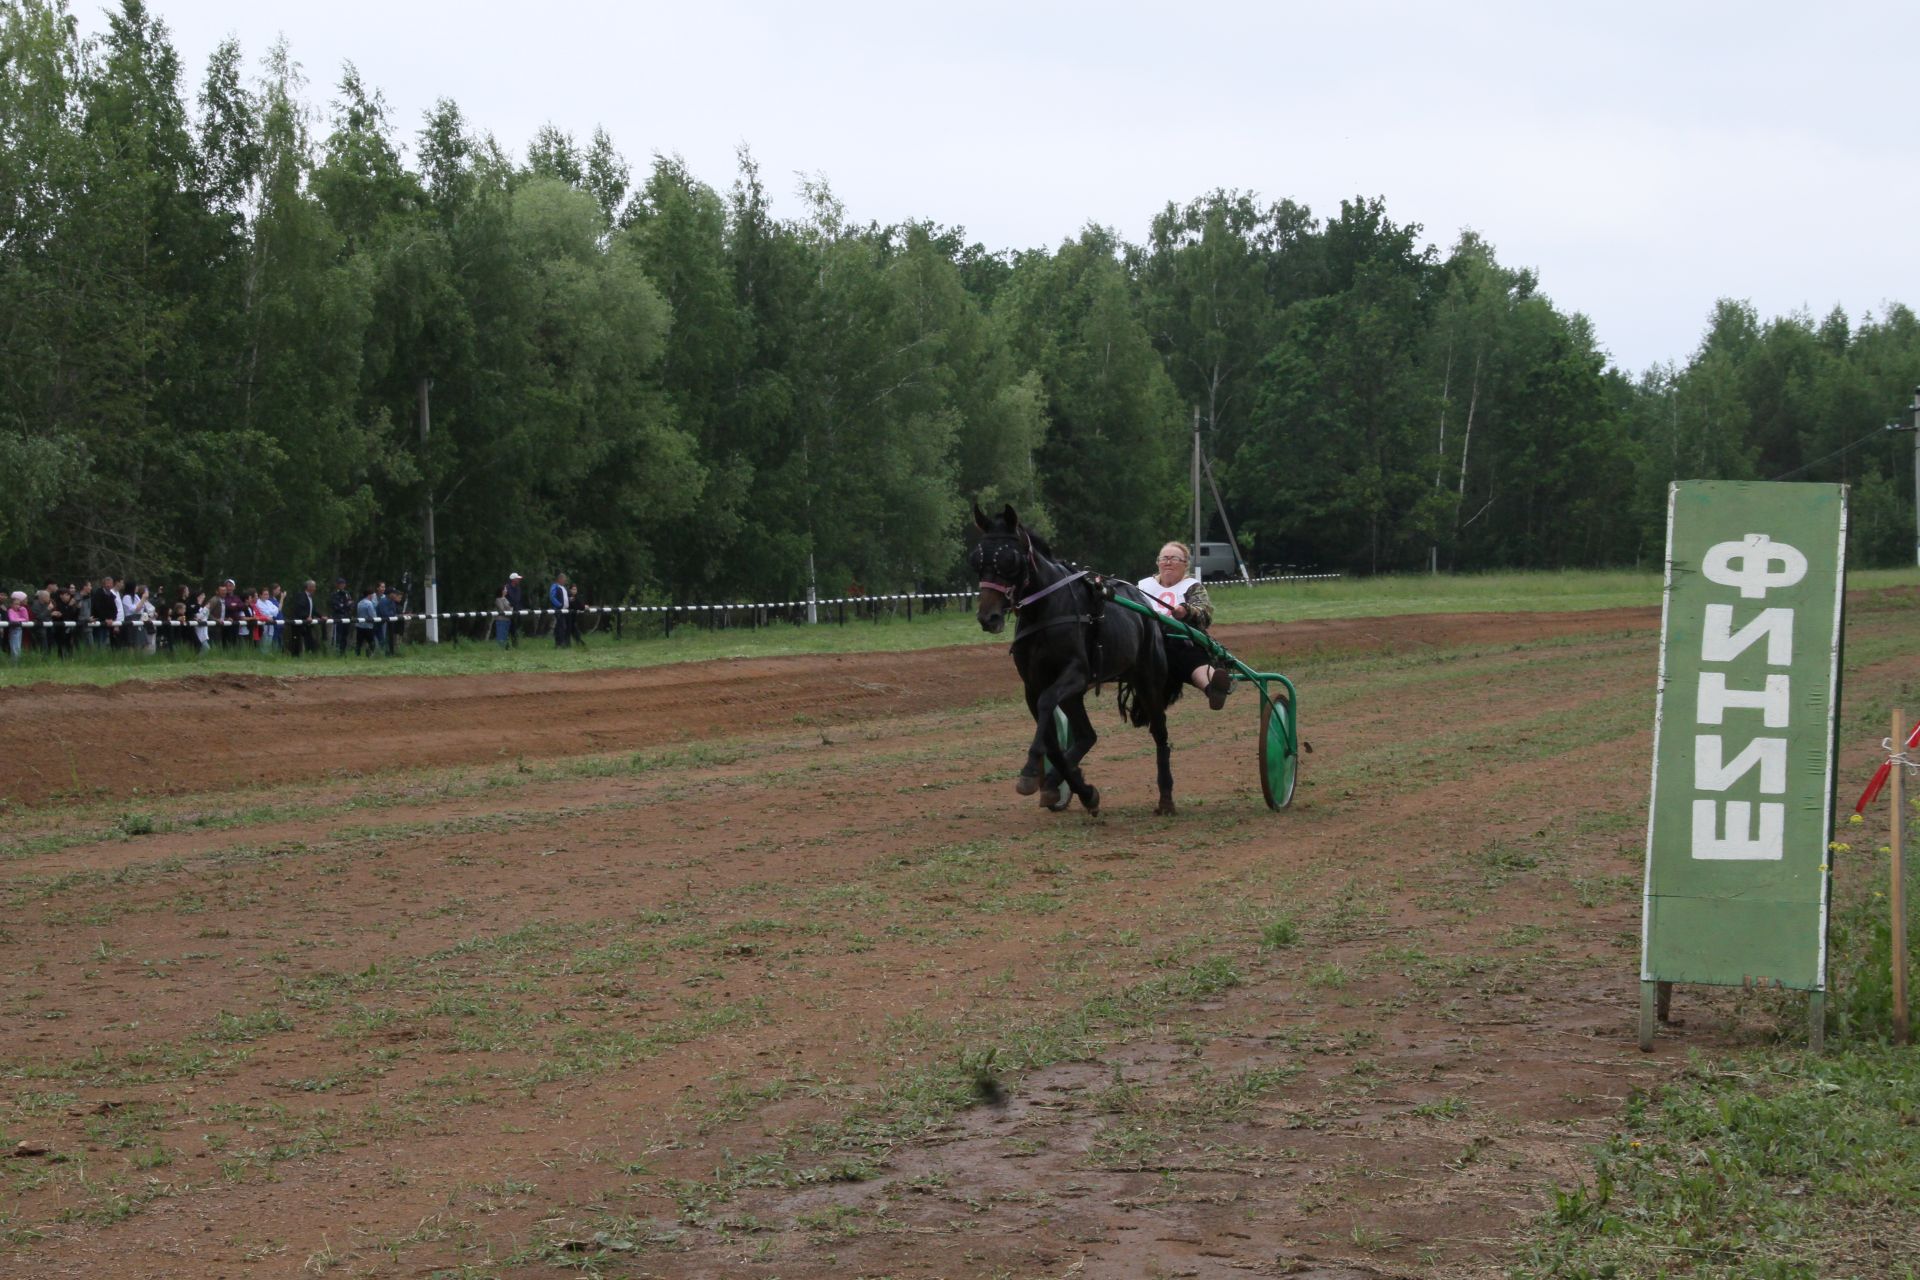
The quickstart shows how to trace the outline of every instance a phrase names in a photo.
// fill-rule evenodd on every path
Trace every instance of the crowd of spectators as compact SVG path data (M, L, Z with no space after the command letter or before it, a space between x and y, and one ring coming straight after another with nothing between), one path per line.
M144 654L175 653L196 654L249 647L296 656L323 652L329 645L336 655L395 655L406 627L407 592L382 580L354 592L344 577L336 578L331 593L323 596L313 579L290 592L277 583L253 589L228 578L209 590L183 585L158 590L137 580L105 577L64 584L50 578L39 591L13 590L7 604L4 644L14 662L29 651L67 658L83 648ZM565 574L557 574L544 594L555 645L566 647L578 637L585 600ZM503 648L518 643L521 615L530 607L522 576L514 572L496 594L488 630Z
M402 588L379 581L354 594L345 578L336 578L332 595L323 597L312 579L290 592L276 582L256 589L225 579L210 590L184 584L157 590L149 584L107 576L63 584L50 578L38 591L12 590L6 613L6 650L13 661L34 650L65 658L84 648L151 654L165 652L204 653L214 648L233 650L248 647L295 656L317 653L330 644L336 653L345 653L351 640L356 654L396 654L407 604Z

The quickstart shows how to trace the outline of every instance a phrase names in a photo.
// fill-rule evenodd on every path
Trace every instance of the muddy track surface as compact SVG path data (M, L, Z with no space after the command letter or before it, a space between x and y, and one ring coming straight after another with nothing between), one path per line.
M1044 813L1010 787L1029 728L1001 648L477 680L222 680L6 692L1 746L16 807L1 847L0 1139L29 1153L0 1161L0 1274L27 1276L546 1275L559 1266L629 1277L1493 1276L1506 1274L1555 1187L1578 1182L1629 1093L1667 1078L1688 1052L1736 1046L1774 1027L1748 1000L1686 993L1656 1055L1634 1047L1636 928L1657 611L1227 627L1226 644L1299 680L1313 753L1294 809L1274 816L1259 801L1249 700L1174 712L1180 817L1154 820L1151 744L1101 705L1090 775L1107 796L1102 816ZM1861 773L1878 705L1911 682L1912 609L1886 605L1850 617L1846 767Z

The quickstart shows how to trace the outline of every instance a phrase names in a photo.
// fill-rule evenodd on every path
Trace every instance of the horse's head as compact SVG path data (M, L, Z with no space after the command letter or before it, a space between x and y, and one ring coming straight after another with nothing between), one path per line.
M998 516L988 517L975 502L974 518L981 535L968 553L968 559L978 578L980 591L976 613L977 619L985 632L996 635L1004 629L1006 614L1013 608L1021 587L1028 582L1034 571L1031 539L1009 503Z

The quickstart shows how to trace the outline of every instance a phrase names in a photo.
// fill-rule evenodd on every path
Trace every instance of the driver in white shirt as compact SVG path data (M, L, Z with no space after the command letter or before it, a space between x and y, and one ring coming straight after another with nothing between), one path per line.
M1213 613L1210 599L1203 583L1188 573L1192 554L1184 542L1170 541L1160 549L1155 576L1142 579L1136 584L1159 612L1203 632L1210 627ZM1208 653L1191 641L1168 630L1164 637L1170 670L1206 693L1212 710L1221 710L1231 689L1231 676L1227 667L1212 667Z

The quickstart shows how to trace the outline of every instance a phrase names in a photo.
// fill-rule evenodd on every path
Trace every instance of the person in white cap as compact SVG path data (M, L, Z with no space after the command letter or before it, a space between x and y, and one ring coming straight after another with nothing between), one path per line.
M502 592L502 597L507 603L511 615L508 621L507 638L503 643L503 648L517 643L519 614L524 607L523 577L519 572L511 572Z

